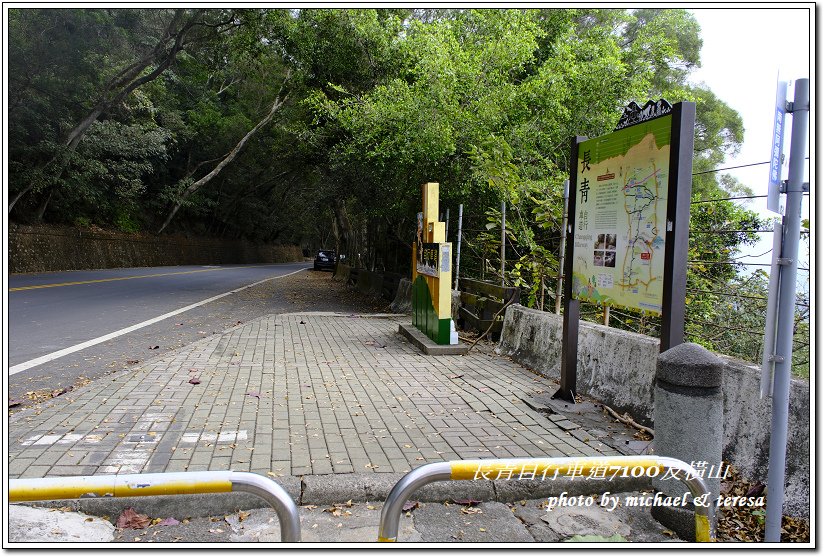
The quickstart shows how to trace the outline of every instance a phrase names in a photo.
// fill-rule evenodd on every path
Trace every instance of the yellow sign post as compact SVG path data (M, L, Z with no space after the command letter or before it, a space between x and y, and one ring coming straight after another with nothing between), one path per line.
M418 213L418 227L416 239L412 252L412 290L413 324L436 343L442 345L457 344L458 340L451 314L451 278L452 274L451 255L451 243L445 242L445 223L438 220L439 200L439 183L424 183L422 187L422 213Z

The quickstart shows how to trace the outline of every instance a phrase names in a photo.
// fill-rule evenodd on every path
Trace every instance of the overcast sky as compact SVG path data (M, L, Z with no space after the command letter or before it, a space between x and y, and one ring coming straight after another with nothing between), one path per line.
M727 160L724 167L763 162L769 160L777 79L780 71L782 81L806 77L811 79L811 98L815 100L815 81L812 73L815 59L811 51L811 12L809 8L783 8L802 4L785 4L776 9L765 3L745 8L721 9L690 9L700 25L703 44L701 55L701 67L692 74L692 82L703 82L721 99L741 114L745 128L744 143L738 156ZM756 195L766 195L769 165L761 165L729 172L751 188ZM743 205L766 216L775 215L766 210L766 199L760 198ZM759 254L770 249L772 245L772 234L764 234L762 242L748 253ZM751 260L769 262L769 255ZM804 216L809 216L808 205L804 203ZM784 153L789 154L788 142Z

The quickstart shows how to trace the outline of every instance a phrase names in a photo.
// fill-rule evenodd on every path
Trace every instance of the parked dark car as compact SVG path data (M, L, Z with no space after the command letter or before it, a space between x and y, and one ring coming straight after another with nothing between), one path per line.
M335 250L319 250L314 260L314 271L325 270L329 270L334 271L337 259L337 255Z

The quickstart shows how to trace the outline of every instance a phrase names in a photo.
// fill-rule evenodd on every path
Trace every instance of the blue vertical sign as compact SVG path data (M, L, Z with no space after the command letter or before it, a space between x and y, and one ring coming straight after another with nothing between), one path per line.
M785 125L786 113L786 99L788 84L786 81L778 81L777 85L775 111L774 114L774 125L770 157L770 172L768 186L767 209L776 213L781 213L779 205L782 170L783 148L783 134Z

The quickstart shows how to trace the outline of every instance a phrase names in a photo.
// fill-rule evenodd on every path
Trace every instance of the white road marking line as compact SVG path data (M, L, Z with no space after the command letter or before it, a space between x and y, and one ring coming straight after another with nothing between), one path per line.
M50 445L55 443L63 437L60 435L46 435L42 437L33 443L36 445Z
M64 435L35 435L30 437L20 444L24 446L37 445L68 444L73 444L82 439L84 435L69 433Z
M231 443L237 441L241 441L248 440L248 430L234 430L230 431L224 431L216 433L184 433L180 442L191 444L200 441L214 443Z
M302 269L287 274L268 278L201 301L179 309L108 334L55 352L18 364L9 368L8 376L16 374L31 368L67 355L104 342L153 324L227 296L269 281L287 277L308 269Z
M74 434L70 433L64 435L62 439L57 441L57 444L72 444L78 441L84 437L80 434Z
M169 421L174 418L174 413L157 413L147 412L138 419L131 431L124 436L114 450L101 465L108 470L116 469L115 473L140 473L150 461L152 454L146 446L156 444L162 437L162 433L156 433L152 435L140 433L149 430L156 421Z
M199 438L199 434L195 433L186 433L182 436L181 441L183 443L197 443L197 442Z

